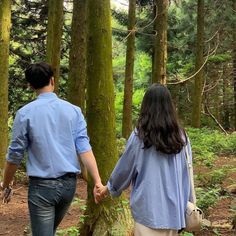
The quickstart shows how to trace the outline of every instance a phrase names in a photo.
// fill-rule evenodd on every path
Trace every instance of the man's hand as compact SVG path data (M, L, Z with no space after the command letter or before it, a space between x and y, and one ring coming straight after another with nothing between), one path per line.
M102 183L99 183L95 184L93 191L94 199L94 200L97 205L100 201L99 194L100 196L99 189L105 186L102 185Z
M95 202L98 203L102 201L106 196L107 198L108 192L108 188L107 186L103 186L101 183L101 185L97 185L95 186L96 190L94 195L95 197Z
M12 189L12 188L8 186L9 187L4 188L3 185L3 183L0 184L1 191L1 195L2 203L6 203L10 202L12 194L13 194Z

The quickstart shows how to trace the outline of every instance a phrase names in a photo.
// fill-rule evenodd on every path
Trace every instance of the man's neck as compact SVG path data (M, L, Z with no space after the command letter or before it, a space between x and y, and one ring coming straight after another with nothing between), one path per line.
M49 87L45 87L41 89L37 89L36 92L37 96L43 93L46 93L53 92L53 88Z

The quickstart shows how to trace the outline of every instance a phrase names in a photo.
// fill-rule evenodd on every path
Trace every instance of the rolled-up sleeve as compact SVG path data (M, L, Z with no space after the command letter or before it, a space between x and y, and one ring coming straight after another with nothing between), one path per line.
M81 111L82 110L79 110L78 117L78 125L77 130L75 143L76 149L79 154L90 151L92 149L89 141L90 141L88 136L87 133L87 125L83 115Z
M27 121L18 111L17 113L14 122L12 132L12 140L7 153L6 160L11 163L18 165L20 165L22 160L24 156L24 153L28 146L28 142Z
M115 167L107 184L108 189L110 193L113 197L117 197L121 195L122 191L129 187L129 186L131 182L134 178L136 174L135 149L134 151L134 149L133 140L135 135L136 134L132 133L127 143L126 148L124 153L119 160Z

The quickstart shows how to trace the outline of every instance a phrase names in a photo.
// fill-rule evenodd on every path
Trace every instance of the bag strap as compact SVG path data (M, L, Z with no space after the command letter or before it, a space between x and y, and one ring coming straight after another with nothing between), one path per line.
M191 163L187 147L187 145L185 145L184 148L185 148L186 160L188 172L190 183L192 195L193 204L197 205L196 204L196 195L194 185L194 181L193 172L192 163Z

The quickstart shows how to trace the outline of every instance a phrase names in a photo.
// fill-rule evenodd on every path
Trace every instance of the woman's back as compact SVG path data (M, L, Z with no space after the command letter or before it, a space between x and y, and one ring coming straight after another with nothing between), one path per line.
M125 152L117 164L112 174L108 184L109 189L112 195L116 196L120 194L122 190L129 186L132 182L132 189L130 201L133 216L136 222L151 228L164 229L180 229L185 227L185 211L187 202L189 198L190 187L184 150L177 154L166 154L156 151L156 147L151 147L147 149L143 148L144 144L137 135L133 131L127 144Z

